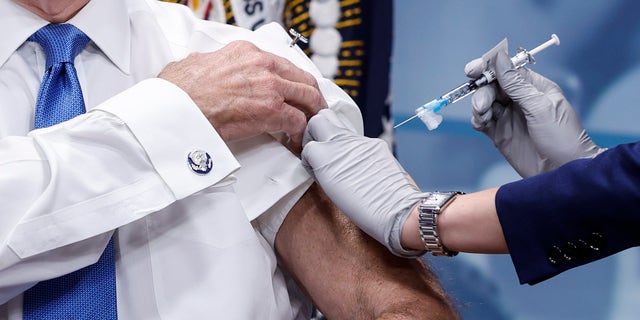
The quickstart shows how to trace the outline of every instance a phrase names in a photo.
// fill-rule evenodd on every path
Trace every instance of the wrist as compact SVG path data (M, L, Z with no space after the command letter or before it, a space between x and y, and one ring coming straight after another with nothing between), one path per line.
M458 252L447 249L443 243L440 234L439 216L444 209L452 202L453 202L458 195L462 194L462 192L433 192L423 199L418 207L418 229L425 248L435 256L455 256Z
M508 252L495 206L497 187L476 192L457 196L455 200L451 204L444 208L438 216L438 231L441 243L448 249L462 252L477 253L506 253Z
M405 198L406 209L396 215L388 238L389 240L388 246L392 253L398 256L405 257L415 257L423 255L425 252L425 248L420 239L418 231L418 221L417 217L418 207L422 199L430 193L417 193ZM411 232L415 232L415 234L411 234ZM416 242L414 238L418 239Z
M401 243L402 247L408 250L420 250L425 251L426 249L425 245L421 237L419 229L419 212L418 207L420 203L418 201L413 208L402 229L401 239Z

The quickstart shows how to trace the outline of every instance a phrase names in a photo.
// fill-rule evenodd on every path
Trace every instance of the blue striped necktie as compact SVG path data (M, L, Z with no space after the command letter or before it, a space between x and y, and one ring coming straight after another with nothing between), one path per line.
M23 319L30 320L61 319L117 319L115 280L115 263L112 239L97 263L66 275L39 283L24 293ZM82 93L73 63L75 58L89 42L89 38L80 30L69 24L49 24L32 35L28 40L39 43L46 55L46 67L35 110L34 128L47 127L70 119L85 112L85 108Z

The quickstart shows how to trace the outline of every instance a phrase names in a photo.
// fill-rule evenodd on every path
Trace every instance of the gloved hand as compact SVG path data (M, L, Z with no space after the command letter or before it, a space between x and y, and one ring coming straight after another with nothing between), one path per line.
M331 109L323 109L309 120L304 138L303 150L301 155L303 164L338 208L342 210L355 224L372 237L386 246L395 254L401 256L416 256L425 252L404 250L399 242L403 225L412 210L426 194L421 192L391 153L388 146L383 140L370 138L357 134L341 121Z
M564 96L560 88L553 82L527 68L514 69L512 63L505 50L497 50L493 58L485 56L468 63L464 71L470 78L477 78L487 67L495 69L496 79L492 84L479 88L472 98L473 114L471 121L473 127L487 135L516 171L523 177L532 176L558 167L574 159L594 157L605 149L599 147L591 140L571 106Z

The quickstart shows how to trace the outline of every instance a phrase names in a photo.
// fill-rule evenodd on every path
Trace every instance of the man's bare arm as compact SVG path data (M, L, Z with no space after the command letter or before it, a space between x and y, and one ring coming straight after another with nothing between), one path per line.
M314 184L291 211L276 236L276 249L283 264L322 312L330 319L458 319L457 314L435 276L421 260L400 258L393 255L383 246L365 234L348 220L330 201L321 189Z

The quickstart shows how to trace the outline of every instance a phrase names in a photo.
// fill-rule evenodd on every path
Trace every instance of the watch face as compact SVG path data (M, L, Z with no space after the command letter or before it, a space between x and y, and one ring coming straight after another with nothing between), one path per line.
M443 205L445 203L452 197L458 193L455 192L434 192L429 195L424 203L426 205L435 206L439 207Z
M441 203L446 199L452 196L450 195L452 194L444 194L438 193L433 195L433 201L437 203Z

